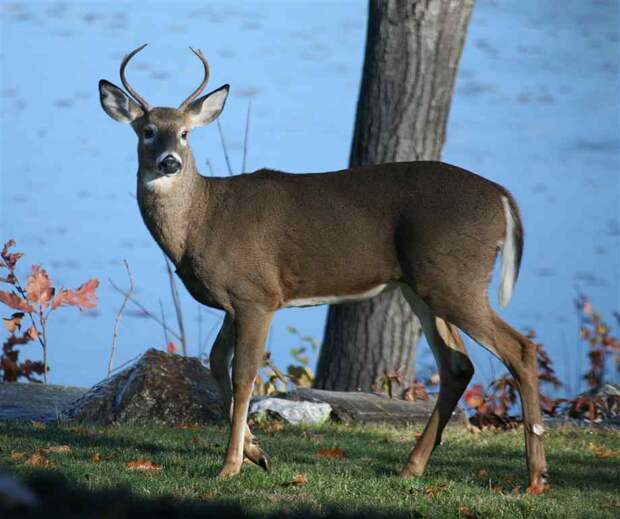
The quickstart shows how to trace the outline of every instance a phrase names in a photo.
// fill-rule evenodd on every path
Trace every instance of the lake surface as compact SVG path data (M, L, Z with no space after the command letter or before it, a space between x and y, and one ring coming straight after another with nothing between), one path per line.
M133 131L110 120L100 108L96 84L101 77L118 84L118 67L123 54L147 41L151 45L128 68L131 83L152 105L177 106L201 80L201 66L187 46L201 47L212 65L211 89L230 82L232 92L221 120L235 173L241 172L245 119L250 97L252 102L247 171L267 167L296 172L336 170L347 166L365 42L366 2L268 1L262 2L189 2L95 3L1 2L2 19L0 239L15 238L25 253L21 273L32 263L45 265L57 285L73 287L94 276L101 280L99 308L89 313L63 308L49 320L51 382L87 386L105 377L115 315L122 299L109 285L108 278L126 287L123 258L131 265L140 301L158 314L160 299L168 322L174 324L174 314L162 255L142 223L134 198L137 163ZM478 1L460 65L443 158L507 186L514 194L522 209L527 242L520 278L511 305L501 314L520 330L534 327L556 362L557 369L571 390L576 389L586 352L577 339L578 322L573 302L577 290L585 292L609 321L620 305L618 2ZM268 344L276 363L284 368L290 360L289 349L298 343L286 328L293 325L304 334L322 338L326 307L284 310L276 316ZM121 321L117 366L151 347L164 347L162 327L131 309ZM182 290L182 303L192 354L209 350L222 314L203 310ZM202 173L227 174L216 125L192 133L191 140ZM480 382L486 382L503 370L481 347L470 345ZM418 363L423 370L432 363L426 345L419 347ZM34 344L23 350L32 359L40 354Z

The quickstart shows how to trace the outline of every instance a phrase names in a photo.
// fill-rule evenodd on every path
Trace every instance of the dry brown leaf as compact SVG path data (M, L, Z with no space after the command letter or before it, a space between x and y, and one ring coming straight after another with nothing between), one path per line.
M24 335L30 339L31 340L36 340L38 337L38 332L34 324L33 323L26 331Z
M10 292L0 291L0 301L8 306L13 309L22 311L28 313L34 310L33 306L28 303L27 301L14 292Z
M54 295L54 290L51 285L51 281L46 271L37 265L33 265L31 274L28 278L26 288L27 299L37 304L46 305Z
M46 454L51 453L59 454L64 453L68 453L72 450L70 446L68 445L58 445L56 446L52 446L45 448L39 449L39 451Z
M590 443L589 446L593 456L598 459L609 459L617 457L620 455L620 453L601 445Z
M127 467L132 470L155 471L159 471L163 469L163 467L155 464L151 461L146 459L136 459L138 460L131 461L127 463Z
M346 455L342 450L338 448L333 448L329 449L321 449L317 452L317 456L321 458L336 459L342 460L346 459Z
M47 459L44 452L40 449L33 453L29 459L25 461L25 464L32 467L41 468L50 468L54 466L54 464L51 460Z
M12 461L17 462L15 461L20 461L25 457L25 453L24 452L12 451L10 454L9 459Z
M440 494L444 492L449 488L448 484L440 484L438 485L432 485L426 488L425 493L428 498L434 498L438 496Z
M97 299L96 290L99 285L99 281L93 278L76 289L72 290L64 289L52 300L52 309L56 309L60 306L76 306L82 309L86 309L95 308L97 305Z
M99 453L96 453L92 456L91 461L92 463L97 464L103 461L109 461L113 458L110 456L104 456Z
M17 312L12 314L11 318L3 318L3 322L4 326L8 331L11 335L21 328L21 321L24 315L24 312Z
M286 487L294 486L296 487L305 485L307 482L307 478L305 474L298 474L293 477L293 479L287 482L281 484L281 486Z

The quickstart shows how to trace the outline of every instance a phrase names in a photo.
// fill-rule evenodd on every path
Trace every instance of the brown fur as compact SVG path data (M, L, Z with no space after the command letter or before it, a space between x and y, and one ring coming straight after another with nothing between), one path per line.
M273 313L291 300L361 294L382 285L399 286L421 321L439 368L441 383L437 406L401 474L422 475L432 451L440 443L442 431L472 376L473 368L456 326L500 357L516 378L522 396L530 486L537 490L545 486L546 464L542 438L532 431L541 431L535 346L505 323L492 310L486 296L497 252L507 233L502 197L507 197L514 224L517 271L523 246L523 230L515 200L503 187L457 167L439 162L393 163L322 174L291 174L268 170L226 178L204 178L197 172L189 143L183 144L179 130L210 122L223 107L227 86L213 93L218 95L209 107L208 94L182 109L140 107L115 86L102 80L100 87L102 104L107 114L120 121L131 123L139 137L138 201L142 217L153 237L175 265L178 274L193 297L204 304L224 310L227 316L210 355L211 369L219 382L232 423L229 444L220 478L239 473L244 456L267 469L268 462L245 422L254 380L262 361L264 344ZM182 170L174 176L157 173L156 159L165 151L177 153L183 162ZM147 146L142 133L148 123L158 127L157 140Z

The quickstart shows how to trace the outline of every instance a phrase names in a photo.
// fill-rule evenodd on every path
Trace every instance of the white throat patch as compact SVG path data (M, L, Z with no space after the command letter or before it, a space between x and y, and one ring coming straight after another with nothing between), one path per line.
M170 175L163 174L163 173L151 170L146 170L141 175L141 183L146 189L153 192L164 193L172 189L174 185L181 173Z

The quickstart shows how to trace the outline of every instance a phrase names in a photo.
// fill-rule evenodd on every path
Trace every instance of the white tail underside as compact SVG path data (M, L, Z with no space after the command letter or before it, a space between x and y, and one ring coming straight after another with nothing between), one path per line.
M503 195L501 198L504 209L506 225L504 241L501 245L501 269L499 291L499 301L502 307L506 307L511 298L515 282L516 270L516 248L514 231L515 227L515 223L510 206L508 198Z

